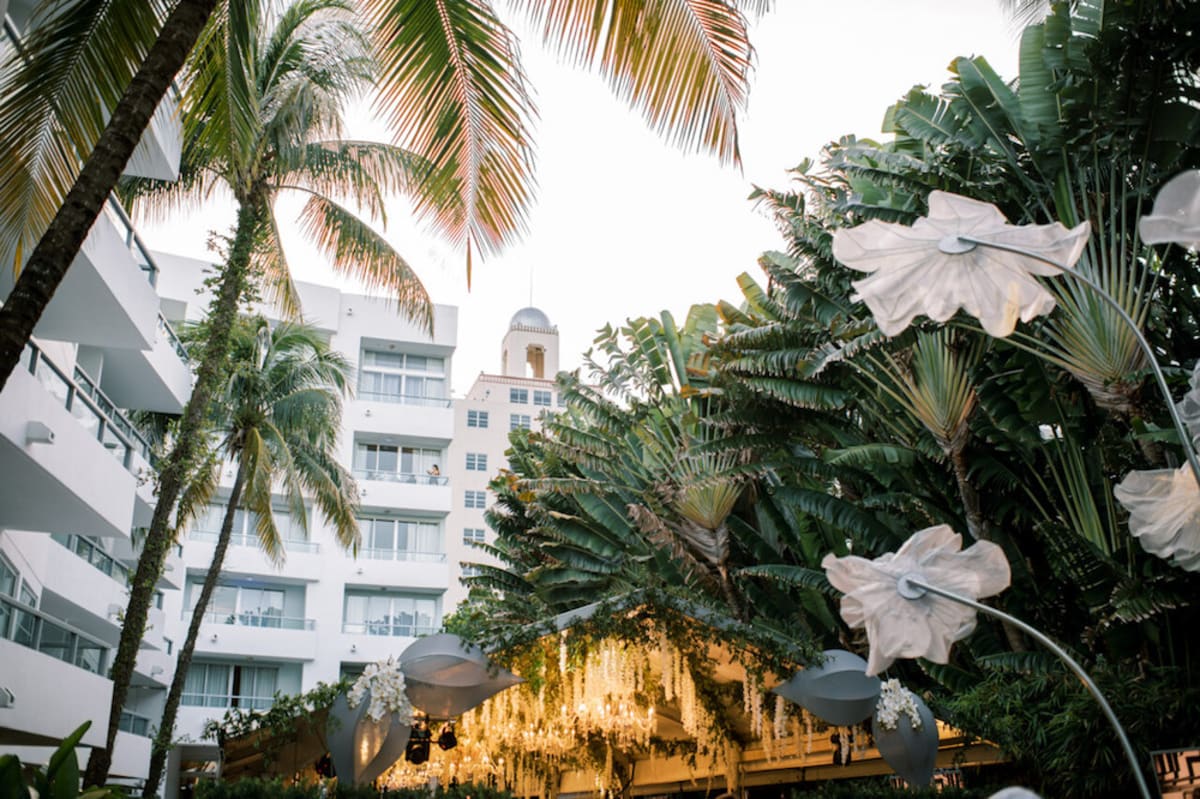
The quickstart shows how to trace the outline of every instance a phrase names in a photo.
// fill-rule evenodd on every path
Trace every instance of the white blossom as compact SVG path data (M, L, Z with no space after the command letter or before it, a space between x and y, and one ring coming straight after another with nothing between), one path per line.
M866 675L873 676L888 668L895 658L924 657L937 663L948 663L950 645L973 632L976 618L974 609L931 593L910 600L899 592L899 579L911 575L929 584L974 600L999 593L1010 584L1010 568L1001 548L982 540L962 551L962 537L945 524L915 532L895 553L887 553L873 560L855 556L837 557L829 553L821 562L831 584L843 593L841 616L852 628L865 627L870 647Z
M961 308L978 319L990 336L1003 337L1012 333L1018 318L1027 322L1054 309L1055 299L1033 276L1057 276L1062 271L1039 260L992 247L967 245L958 241L960 235L1025 249L1070 268L1079 258L1091 230L1087 221L1070 230L1059 224L1012 226L995 206L954 194L934 190L928 196L929 216L918 219L911 227L876 220L834 232L833 255L844 265L871 275L853 283L857 295L870 309L880 330L891 337L901 332L920 314L943 323Z
M1193 249L1200 249L1200 170L1192 170L1181 173L1169 181L1159 190L1151 214L1142 217L1139 223L1139 231L1144 242L1149 244L1174 243Z
M413 717L413 709L406 692L405 678L398 662L391 658L386 660L368 664L347 693L347 701L350 708L357 708L368 694L371 698L366 715L375 721L380 721L389 713L397 714L400 724L410 724Z
M876 706L875 723L884 730L893 731L897 729L902 715L907 715L912 729L916 730L921 728L922 724L918 707L915 702L912 692L902 686L898 679L889 679L882 683L880 696Z
M1200 571L1200 490L1188 463L1178 469L1146 470L1131 471L1114 489L1114 496L1130 512L1129 529L1147 552L1171 561L1187 571Z

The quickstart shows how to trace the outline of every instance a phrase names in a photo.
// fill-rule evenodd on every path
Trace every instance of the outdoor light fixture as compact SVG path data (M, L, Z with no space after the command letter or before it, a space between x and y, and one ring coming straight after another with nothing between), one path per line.
M458 743L454 727L453 721L445 723L437 740L438 746L443 750L449 750L455 748Z

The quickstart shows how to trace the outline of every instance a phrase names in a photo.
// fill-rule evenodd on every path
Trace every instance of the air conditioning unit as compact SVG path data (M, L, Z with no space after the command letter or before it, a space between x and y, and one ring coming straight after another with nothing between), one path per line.
M15 703L15 695L6 687L0 685L0 709L5 709L13 707Z
M55 442L55 433L48 425L40 421L34 420L28 422L26 426L26 443L40 443L51 444Z

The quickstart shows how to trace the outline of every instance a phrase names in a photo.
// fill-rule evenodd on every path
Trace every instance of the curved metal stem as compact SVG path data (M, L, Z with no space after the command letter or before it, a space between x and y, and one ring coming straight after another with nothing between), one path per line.
M1195 480L1200 486L1200 460L1187 430L1179 415L1157 358L1139 326L1122 306L1102 287L1090 277L1070 267L1029 250L1011 245L967 236L958 236L959 242L1012 252L1045 263L1072 276L1090 287L1119 314L1134 334L1148 360L1184 449L1189 464Z
M904 596L928 592L970 607L980 612L1000 619L1017 627L1041 643L1063 661L1080 680L1098 703L1117 735L1136 779L1141 794L1144 799L1153 799L1130 741L1111 707L1096 684L1079 664L1051 639L1030 625L1011 615L950 591L928 584L915 575L906 575L899 580L900 594Z

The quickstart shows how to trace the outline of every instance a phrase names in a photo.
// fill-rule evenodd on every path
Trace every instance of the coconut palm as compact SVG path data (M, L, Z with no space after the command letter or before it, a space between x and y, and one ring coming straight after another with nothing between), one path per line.
M312 327L284 324L272 331L264 318L241 319L232 329L231 368L212 407L211 431L219 440L180 502L181 527L212 499L226 461L237 465L211 563L194 607L187 635L177 657L177 664L156 736L143 796L155 797L169 748L178 707L202 622L218 580L238 509L252 514L259 543L270 558L280 563L286 554L272 511L276 485L287 501L292 523L308 530L306 502L310 497L331 525L339 545L356 551L359 540L356 518L357 489L351 476L336 460L336 445L341 426L342 398L347 392L352 370L345 358L332 350Z
M211 14L228 19L235 46L248 42L261 0L229 4L211 0L44 0L21 49L25 61L13 61L0 84L0 212L7 225L0 248L18 267L22 253L38 242L13 291L0 310L0 389L5 383L33 329L94 222L153 113ZM530 124L534 111L515 40L489 0L362 0L363 18L371 22L380 63L378 106L397 135L430 162L416 197L420 213L429 215L453 242L466 245L469 280L472 251L494 252L523 231L533 188ZM745 15L766 13L772 0L575 0L550 4L510 0L511 6L536 24L545 42L574 64L594 69L661 134L685 148L714 153L724 161L739 161L736 116L745 103L751 59ZM453 207L424 201L450 191L460 195L463 203ZM229 97L245 119L254 115L243 92ZM104 108L114 109L106 126Z
M102 784L158 573L172 538L170 515L194 460L211 399L221 382L237 308L250 285L259 286L286 310L296 311L298 304L279 237L274 204L280 193L294 191L309 197L302 216L305 234L330 258L335 269L388 291L404 313L431 328L431 305L421 283L403 259L378 234L330 195L340 191L365 210L381 212L384 194L408 184L416 158L393 145L339 141L341 104L352 92L362 88L373 74L368 45L343 0L303 0L277 13L258 19L252 3L233 3L212 21L197 47L187 75L183 122L185 149L178 183L133 179L126 187L131 196L169 210L198 202L222 186L232 194L238 206L237 221L209 308L205 340L200 349L196 383L160 475L158 500L134 580L112 672L114 686L107 749L95 748L89 761L88 784Z

